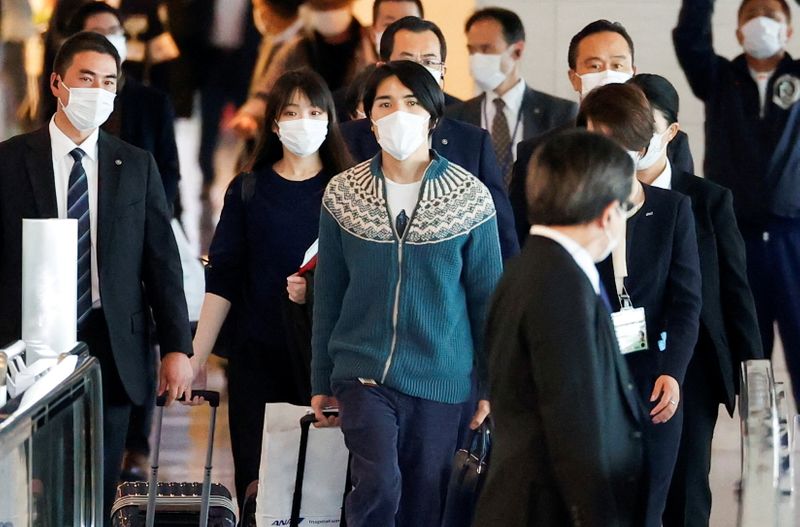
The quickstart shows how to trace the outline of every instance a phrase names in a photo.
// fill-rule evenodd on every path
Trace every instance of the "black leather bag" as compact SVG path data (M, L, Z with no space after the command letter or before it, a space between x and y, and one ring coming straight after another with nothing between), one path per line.
M487 418L481 426L473 432L468 448L459 449L455 454L448 489L442 527L471 527L477 502L487 473L491 446L491 421Z

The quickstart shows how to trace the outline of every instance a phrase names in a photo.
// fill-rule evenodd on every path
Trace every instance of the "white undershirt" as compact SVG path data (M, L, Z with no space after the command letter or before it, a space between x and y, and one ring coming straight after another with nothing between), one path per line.
M765 108L768 83L775 70L768 72L757 72L751 68L750 69L751 75L758 87L760 108L759 115L763 119Z
M96 248L97 244L98 159L98 129L78 146L62 132L55 123L53 117L50 122L49 129L51 145L58 218L67 219L67 198L69 178L74 162L69 152L79 147L86 153L81 161L87 178L89 201L91 250L91 273L92 303L95 308L100 307L99 283Z
M651 183L651 186L668 190L672 190L672 171L670 162L667 160L666 166L659 176Z
M406 215L410 218L418 202L422 180L413 183L403 184L397 183L385 176L387 203L392 220L394 223L401 211L405 210Z
M512 151L513 159L516 161L517 144L523 139L523 123L520 115L522 103L524 97L526 85L524 80L520 79L517 83L502 96L500 97L505 104L504 111L509 128L509 135L513 134L512 141ZM498 96L495 91L484 92L482 119L482 127L491 133L491 126L494 120L496 113L496 107L494 101Z
M591 283L596 294L600 295L600 288L599 273L591 256L578 242L566 235L552 228L542 225L533 225L530 230L530 234L547 238L552 240L560 245L571 255L575 262L587 276Z

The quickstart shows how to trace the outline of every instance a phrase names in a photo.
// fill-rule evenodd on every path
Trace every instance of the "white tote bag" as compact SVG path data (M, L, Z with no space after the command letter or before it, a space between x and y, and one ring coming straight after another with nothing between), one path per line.
M203 266L198 256L194 254L190 244L180 224L177 219L171 219L171 225L180 256L183 273L184 291L186 297L189 320L193 322L198 321L205 293L205 274Z
M290 524L301 436L300 419L312 410L308 407L295 406L287 403L266 403L256 511L256 525L260 527L286 526ZM339 428L316 428L311 425L308 438L300 514L301 524L330 527L339 525L347 472L348 452L345 446L343 434Z

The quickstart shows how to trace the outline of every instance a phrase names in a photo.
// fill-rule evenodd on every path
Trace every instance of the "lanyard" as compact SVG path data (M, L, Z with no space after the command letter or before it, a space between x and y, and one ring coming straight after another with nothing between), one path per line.
M488 97L488 93L484 93L482 108L483 120L487 130L491 131L491 126L488 119L487 101ZM518 131L522 118L522 108L520 104L513 132L510 137L513 145L516 143L516 138Z

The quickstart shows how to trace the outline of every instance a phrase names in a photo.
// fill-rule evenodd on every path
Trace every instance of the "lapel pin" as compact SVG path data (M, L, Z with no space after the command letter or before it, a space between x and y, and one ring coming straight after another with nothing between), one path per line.
M655 213L652 211L650 211L645 214L646 217L652 216Z
M121 166L122 164L122 160L118 159L117 160L116 158L115 163L117 166Z
M448 139L445 138L441 140L441 142L443 145L447 145L449 143Z

